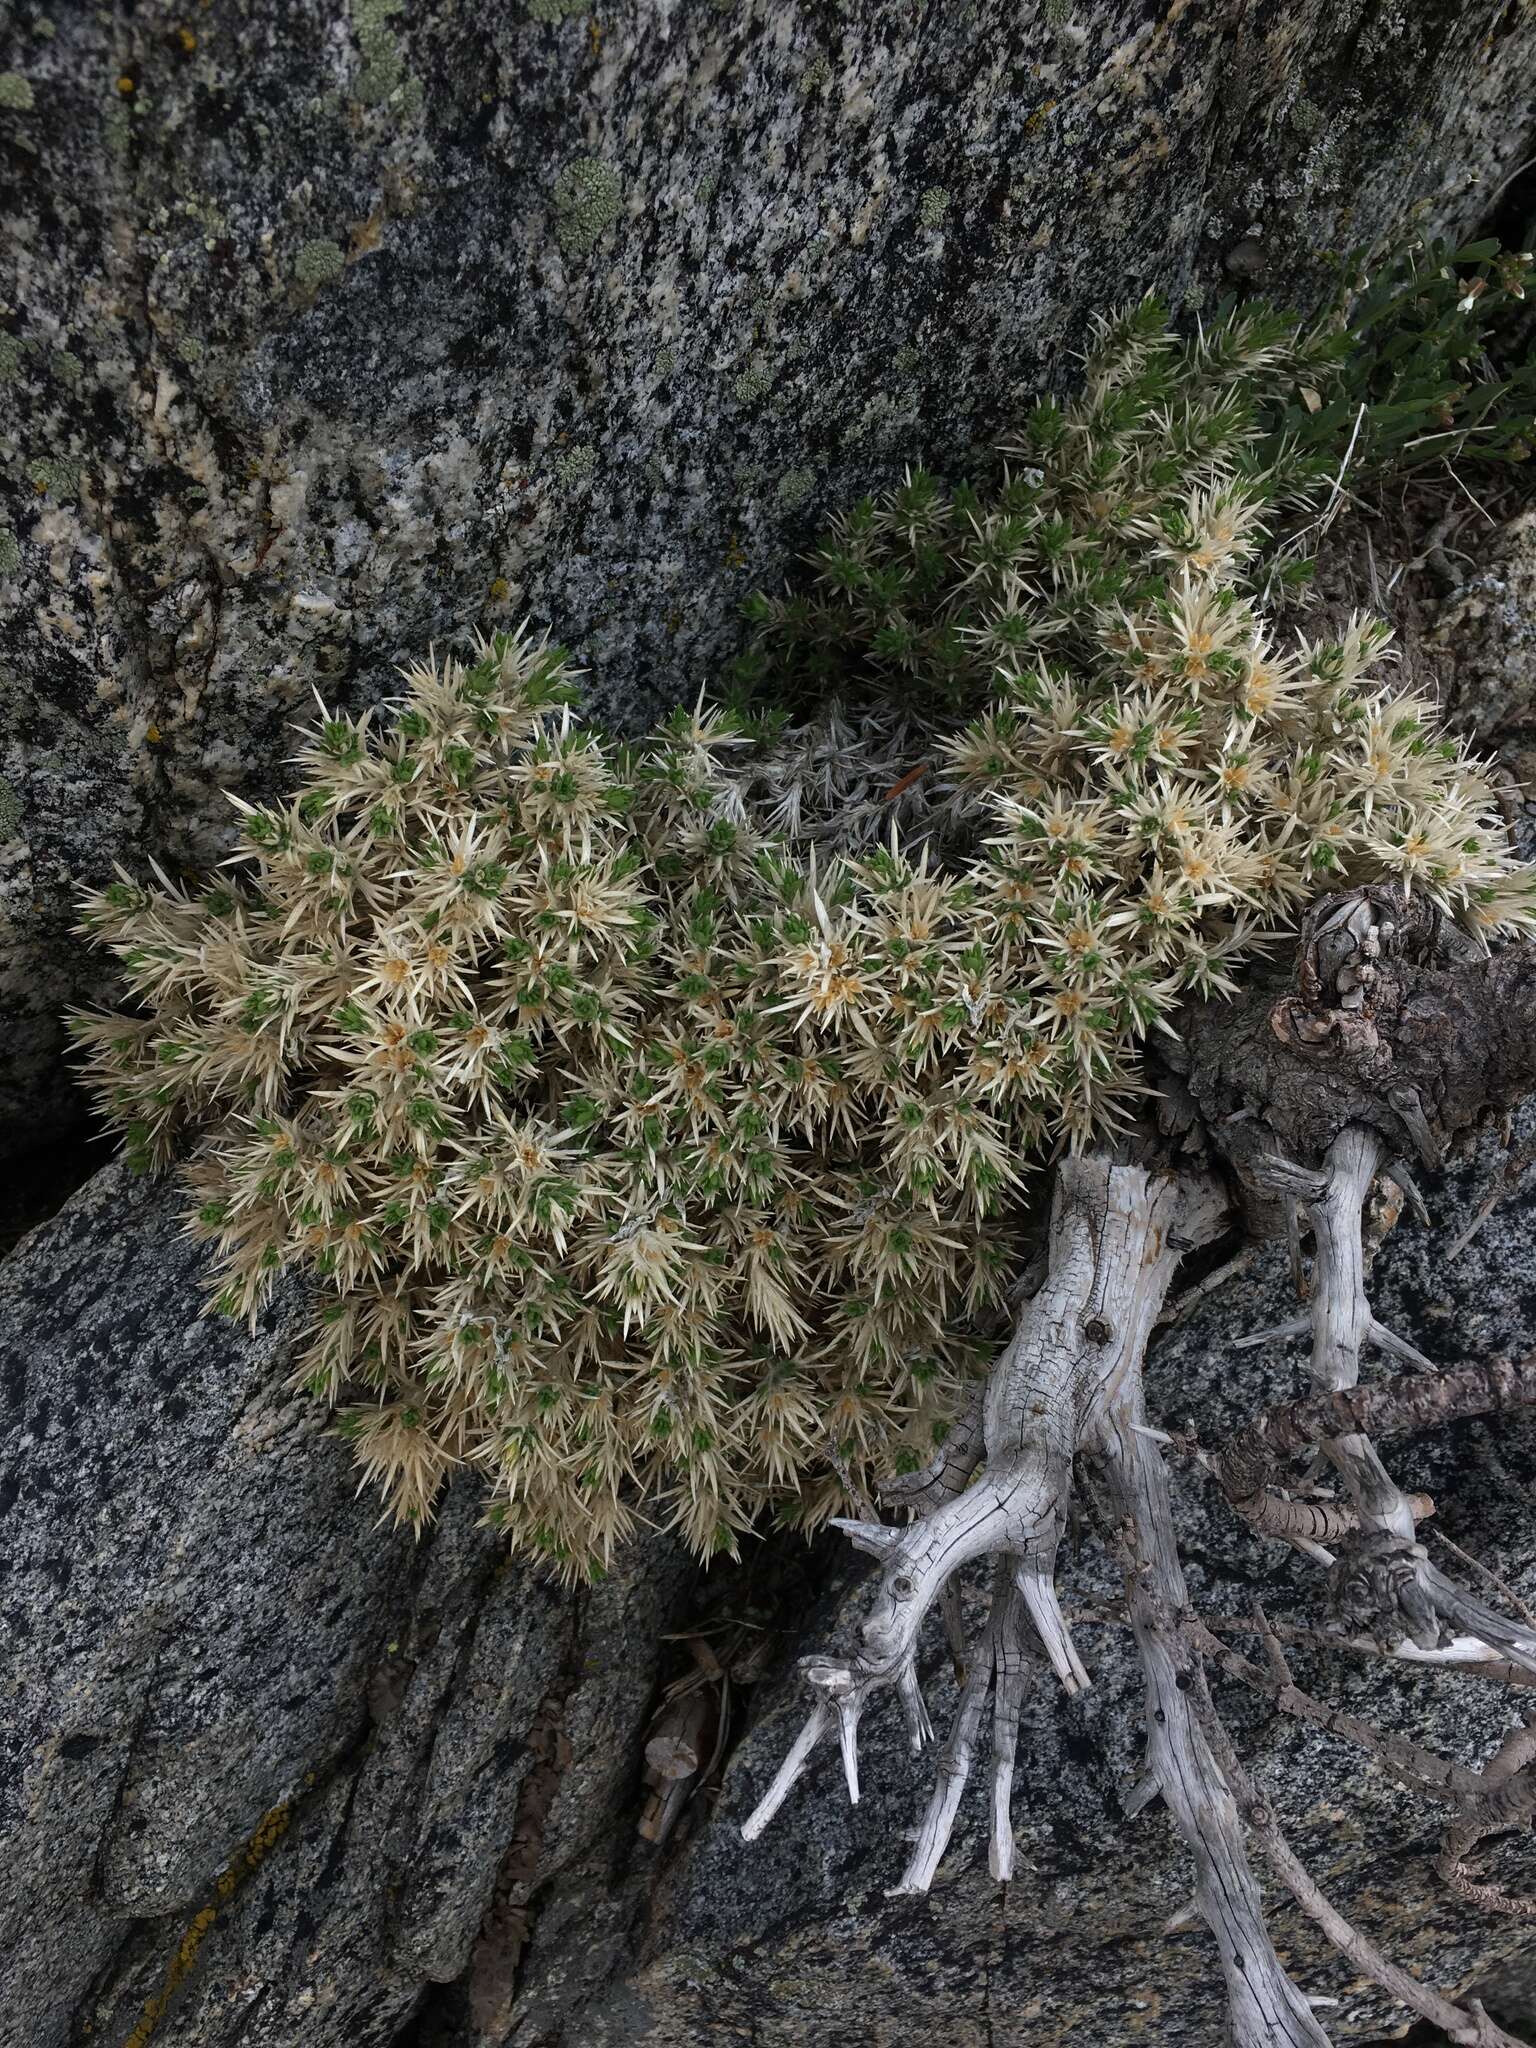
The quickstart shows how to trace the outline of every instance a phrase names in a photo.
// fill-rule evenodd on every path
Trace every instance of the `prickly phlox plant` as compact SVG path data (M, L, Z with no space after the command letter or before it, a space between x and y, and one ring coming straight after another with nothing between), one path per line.
M324 716L299 753L293 798L244 811L231 880L201 889L123 877L85 902L85 927L119 955L133 1010L73 1020L103 1102L142 1168L186 1149L221 1309L255 1318L282 1274L308 1274L318 1314L298 1378L331 1405L395 1517L419 1526L454 1467L479 1469L511 1541L578 1578L645 1519L668 1522L700 1553L729 1546L766 1506L807 1525L852 1502L848 1534L882 1561L857 1651L801 1660L812 1712L742 1830L750 1841L772 1819L834 1723L854 1800L859 1717L876 1690L896 1692L915 1749L932 1735L918 1677L919 1630L937 1602L967 1670L936 1785L897 1892L925 1891L946 1849L991 1693L993 1874L1013 1875L1012 1784L1021 1701L1041 1652L1069 1693L1091 1682L1054 1589L1055 1553L1080 1480L1125 1568L1125 1607L1147 1685L1147 1763L1132 1808L1160 1793L1194 1854L1197 1909L1215 1938L1237 2048L1327 2048L1320 2020L1278 1959L1245 1848L1248 1833L1353 1964L1471 2048L1515 2048L1478 2005L1457 2006L1387 1963L1300 1872L1215 1712L1206 1666L1363 1745L1397 1781L1453 1807L1442 1868L1469 1900L1526 1911L1465 1869L1481 1838L1536 1811L1526 1732L1481 1775L1301 1693L1260 1610L1266 1671L1199 1621L1182 1575L1163 1452L1197 1459L1251 1530L1327 1567L1330 1613L1357 1653L1536 1673L1536 1633L1437 1569L1371 1436L1536 1399L1536 1360L1438 1372L1370 1309L1362 1217L1380 1175L1397 1181L1536 1085L1536 946L1489 941L1536 921L1488 775L1421 698L1385 679L1386 629L1357 616L1334 638L1284 641L1268 603L1300 561L1270 543L1326 471L1271 425L1285 384L1337 358L1265 317L1234 314L1184 342L1147 306L1105 327L1077 399L1031 415L1026 460L981 491L912 478L839 525L809 597L756 603L759 637L728 710L683 712L642 743L618 744L580 723L564 656L521 635L407 672L405 698L383 717ZM1268 1411L1217 1450L1148 1425L1142 1358L1182 1259L1264 1216L1282 1213L1298 1281L1307 1233L1314 1247L1304 1313L1253 1342L1312 1334L1313 1397ZM985 1628L962 1644L956 1573L987 1558L993 1579ZM1033 1170L1053 1166L1044 1256L1025 1279ZM1285 1457L1316 1447L1347 1499L1284 1478ZM1357 1384L1367 1347L1417 1368L1388 1384ZM1293 960L1289 992L1251 970L1282 939ZM807 682L847 701L797 719ZM781 712L751 701L766 680L792 699ZM875 1493L910 1519L873 1519Z
M778 958L807 886L715 808L723 720L684 717L639 751L606 745L572 719L564 661L521 638L500 638L474 659L416 670L394 719L326 719L299 757L299 792L282 808L245 807L237 883L204 891L118 882L89 902L86 922L116 948L142 1016L76 1020L109 1112L126 1126L131 1161L160 1165L187 1124L199 1128L194 1227L219 1247L218 1308L253 1316L289 1268L320 1276L323 1307L299 1376L329 1401L397 1516L419 1522L450 1466L478 1465L510 1535L573 1570L599 1565L641 1512L659 1512L702 1551L732 1541L766 1499L806 1492L813 1513L838 1499L829 1441L861 1470L928 1441L971 1354L963 1308L988 1296L975 1204L924 1202L902 1223L866 1172L852 1085L781 998Z
M1398 474L1433 461L1519 461L1529 454L1536 364L1500 376L1488 359L1490 311L1523 301L1533 257L1484 241L1459 250L1411 237L1386 260L1342 259L1338 299L1312 326L1262 304L1229 305L1185 335L1172 330L1163 304L1151 297L1101 326L1082 386L1071 399L1042 398L1004 442L994 471L953 486L919 468L894 490L838 516L810 552L810 581L782 596L758 593L747 604L752 640L731 668L732 687L748 703L774 704L878 692L920 706L931 720L987 701L999 671L1039 657L1070 669L1093 656L1104 609L1156 601L1179 554L1201 569L1201 550L1236 551L1255 569L1254 540L1264 532L1261 587L1279 597L1308 581L1320 490L1343 476ZM1228 529L1213 502L1236 490L1236 524Z
M944 709L973 711L993 697L998 679L1043 662L1070 673L1096 664L1104 617L1158 602L1177 567L1231 585L1230 571L1255 565L1260 537L1306 501L1338 466L1344 444L1303 445L1285 426L1284 394L1337 385L1349 337L1301 333L1292 319L1266 310L1242 311L1187 336L1171 330L1164 306L1150 298L1102 326L1081 386L1071 399L1042 398L1001 446L1002 461L991 473L953 486L919 468L898 487L837 516L809 554L810 582L779 597L759 592L746 605L752 638L731 668L731 686L747 704L813 701L872 689L941 717ZM1281 561L1264 557L1264 582L1304 583L1310 565L1295 548Z
M479 1470L511 1539L575 1574L599 1567L641 1518L667 1521L701 1552L731 1545L765 1505L812 1524L940 1442L1015 1275L1029 1170L1130 1126L1146 1104L1143 1044L1190 1000L1222 994L1318 893L1394 874L1476 932L1529 921L1531 898L1481 768L1423 701L1379 679L1386 630L1357 618L1339 641L1278 646L1254 594L1268 510L1298 479L1254 464L1251 387L1295 368L1291 343L1240 321L1184 345L1145 307L1105 328L1079 399L1031 418L1039 466L1015 470L990 509L916 480L859 510L825 570L851 632L888 664L956 658L986 671L988 708L912 764L941 795L907 835L851 854L812 848L833 808L867 817L900 759L872 740L861 804L850 796L860 757L781 721L682 713L643 744L617 745L579 722L564 657L520 635L411 671L392 715L324 718L303 744L290 802L246 806L230 879L202 889L122 878L86 901L84 927L118 954L134 1012L73 1019L103 1105L142 1168L192 1145L193 1228L216 1247L217 1308L254 1317L284 1272L312 1275L320 1308L298 1377L330 1404L396 1518L420 1524L452 1468ZM923 630L906 627L897 567L951 594Z

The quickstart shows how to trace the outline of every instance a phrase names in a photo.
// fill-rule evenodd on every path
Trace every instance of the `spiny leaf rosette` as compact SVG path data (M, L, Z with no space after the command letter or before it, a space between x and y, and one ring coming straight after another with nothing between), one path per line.
M956 1571L990 1558L995 1599L902 1890L925 1889L946 1846L986 1699L994 1697L993 1870L1010 1875L1013 1742L1037 1647L1070 1691L1089 1681L1054 1594L1052 1565L1079 1454L1091 1460L1121 1520L1132 1625L1149 1679L1149 1775L1195 1848L1201 1909L1218 1938L1240 2044L1326 2040L1270 1945L1187 1607L1160 1456L1142 1414L1141 1356L1183 1254L1231 1229L1234 1199L1257 1197L1317 1243L1309 1307L1316 1384L1345 1398L1367 1345L1424 1363L1368 1312L1359 1219L1376 1178L1532 1080L1519 1047L1494 1046L1481 1090L1438 1088L1426 1017L1531 1016L1530 948L1487 941L1533 923L1532 875L1517 862L1487 774L1423 701L1382 679L1385 628L1356 618L1338 640L1279 646L1260 597L1266 522L1308 482L1253 398L1327 355L1241 316L1181 344L1145 308L1107 328L1078 400L1033 421L1040 462L962 500L911 485L860 508L845 537L840 662L903 663L902 575L923 587L922 684L947 646L982 664L985 694L971 722L913 704L847 748L783 718L682 713L641 744L616 745L578 721L564 657L519 636L414 671L391 718L326 717L304 746L291 802L248 807L229 885L116 882L86 903L86 926L118 953L135 1011L74 1019L104 1105L144 1168L191 1144L196 1230L215 1245L219 1308L254 1318L282 1273L313 1276L320 1315L299 1376L340 1418L395 1516L419 1525L454 1467L478 1468L509 1538L573 1576L599 1568L641 1517L666 1521L701 1553L731 1546L767 1505L808 1526L852 1503L854 1540L883 1560L874 1609L853 1655L806 1660L815 1710L746 1830L763 1827L834 1723L855 1798L857 1720L873 1690L895 1688L917 1746L930 1732L915 1678L918 1628L936 1600L957 1628ZM1222 1456L1185 1441L1252 1525L1331 1566L1341 1610L1390 1654L1473 1654L1536 1670L1536 1638L1436 1572L1415 1539L1415 1517L1350 1410L1322 1444L1350 1500L1318 1509L1285 1492L1262 1429ZM895 735L926 747L923 807L870 847ZM1055 1162L1047 1260L1020 1307L1032 1174ZM1244 970L1284 939L1297 967L1281 1003ZM1441 2000L1471 2042L1508 2038ZM813 642L831 630L815 606L788 623ZM911 1519L880 1523L866 1504L880 1490ZM1456 1399L1512 1400L1509 1377Z

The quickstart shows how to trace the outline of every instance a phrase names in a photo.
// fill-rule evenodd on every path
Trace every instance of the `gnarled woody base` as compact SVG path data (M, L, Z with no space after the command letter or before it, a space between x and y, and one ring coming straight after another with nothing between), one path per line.
M888 1684L901 1698L914 1753L932 1734L916 1679L916 1641L924 1617L968 1560L994 1558L992 1607L939 1762L934 1792L897 1894L927 1890L948 1843L989 1692L993 1698L991 1871L1001 1880L1012 1876L1014 1847L1009 1808L1020 1708L1036 1641L1069 1692L1089 1682L1056 1598L1053 1569L1077 1453L1097 1453L1124 1524L1129 1612L1148 1685L1148 1763L1135 1804L1161 1793L1196 1859L1196 1904L1218 1943L1236 2048L1326 2047L1328 2037L1274 1953L1231 1779L1207 1730L1215 1727L1201 1658L1175 1623L1188 1609L1161 1452L1143 1414L1142 1368L1146 1345L1181 1256L1222 1230L1227 1204L1215 1183L1093 1154L1063 1162L1056 1181L1047 1272L994 1368L977 1411L960 1418L934 1465L889 1490L919 1515L909 1527L845 1523L851 1538L883 1561L858 1654L802 1660L817 1704L742 1834L753 1840L778 1810L823 1735L837 1724L850 1797L858 1800L857 1727L870 1695ZM1377 1334L1360 1286L1360 1208L1379 1154L1372 1134L1353 1135L1305 1193L1319 1222L1312 1314L1322 1385L1348 1385L1362 1344ZM1536 1668L1536 1639L1426 1570L1420 1554L1392 1586L1397 1626L1422 1645L1434 1612L1464 1629L1484 1620L1502 1655ZM1414 1515L1364 1438L1332 1438L1326 1450L1360 1493L1335 1526L1412 1547ZM1391 1988L1477 2048L1511 2043L1480 2009L1455 2007L1393 1970ZM1316 1892L1296 1894L1335 1940L1345 1927L1358 1965L1361 1941Z

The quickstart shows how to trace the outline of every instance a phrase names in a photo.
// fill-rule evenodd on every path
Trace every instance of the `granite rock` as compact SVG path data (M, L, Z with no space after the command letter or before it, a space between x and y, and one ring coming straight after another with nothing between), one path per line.
M0 24L1 236L13 258L0 331L0 901L0 1135L19 1151L80 1114L58 1051L61 1007L105 992L105 968L70 936L74 893L114 864L201 867L228 843L224 788L269 789L315 689L353 706L388 693L397 663L471 631L531 617L576 649L603 715L630 722L709 683L736 642L738 600L785 571L823 513L922 457L953 470L995 439L1037 387L1063 379L1092 314L1154 285L1191 304L1238 281L1304 301L1324 251L1367 242L1424 198L1432 225L1465 226L1530 147L1536 16L1453 0L1381 7L1374 1L969 0L913 12L874 0L619 0L591 15L573 0L292 0L61 8L17 0Z
M464 1486L420 1545L375 1524L376 1502L357 1497L346 1449L323 1433L324 1413L283 1387L303 1304L284 1300L250 1333L199 1315L202 1255L181 1232L175 1186L134 1181L114 1165L0 1263L0 1340L5 1398L0 1494L8 1568L2 1597L5 1713L0 1741L0 1950L8 1957L0 2036L5 2048L62 2048L86 2035L99 2043L333 2045L393 2041L427 1989L469 1972L487 1924L500 1930L500 1955L516 1954L512 1915L536 1888L622 1832L663 1633L688 1571L669 1543L641 1543L595 1591L572 1595L511 1564Z
M1525 511L1480 542L1472 571L1440 608L1426 646L1439 672L1446 708L1482 739L1523 741L1527 755L1523 780L1529 781L1529 750L1536 721L1536 512Z

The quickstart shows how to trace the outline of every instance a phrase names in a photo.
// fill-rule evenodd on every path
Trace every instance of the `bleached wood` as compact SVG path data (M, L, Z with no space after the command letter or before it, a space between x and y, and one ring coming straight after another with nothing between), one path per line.
M1053 1578L1038 1570L1021 1567L1016 1575L1016 1584L1054 1671L1070 1696L1090 1687L1091 1679L1077 1652L1061 1609Z
M742 1827L743 1839L750 1842L762 1833L805 1768L813 1751L823 1736L831 1716L829 1708L819 1701L811 1711L764 1796Z
M1460 2007L1393 1963L1326 1898L1289 1846L1271 1811L1242 1766L1207 1697L1200 1706L1200 1716L1223 1776L1242 1802L1244 1816L1272 1864L1301 1906L1360 1974L1376 1982L1407 2007L1422 2014L1460 2048L1528 2048L1526 2044L1502 2029L1475 1998Z
M1025 1651L1016 1605L1008 1601L994 1645L994 1681L992 1759L990 1871L996 1881L1009 1881L1014 1875L1014 1839L1011 1808L1014 1769L1022 1706L1031 1677L1031 1662Z
M1140 1418L1140 1384L1130 1387L1104 1420L1100 1439L1112 1490L1128 1525L1133 1552L1127 1573L1127 1606L1147 1682L1148 1766L1195 1860L1198 1909L1215 1939L1227 1987L1230 2037L1235 2048L1327 2048L1328 2037L1278 1959L1265 1922L1262 1895L1249 1865L1236 1803L1197 1718L1194 1701L1206 1691L1198 1656L1177 1654L1159 1620L1188 1606L1162 1454L1132 1427Z
M1025 1305L983 1391L952 1432L953 1453L882 1493L919 1514L905 1529L849 1520L845 1533L881 1562L859 1648L850 1656L803 1659L802 1670L817 1699L808 1721L742 1833L751 1840L777 1811L835 1717L851 1797L858 1798L858 1720L876 1690L896 1689L915 1751L930 1733L916 1678L917 1634L930 1607L943 1614L963 1686L907 1867L892 1895L926 1891L948 1847L990 1694L993 1699L990 1868L1004 1882L1014 1876L1012 1797L1020 1710L1037 1642L1069 1691L1088 1682L1053 1585L1076 1453L1097 1452L1110 1474L1130 1538L1127 1608L1148 1687L1148 1768L1126 1803L1134 1813L1160 1792L1196 1863L1198 1912L1213 1933L1226 1975L1232 2048L1328 2048L1311 2000L1289 1980L1269 1937L1232 1778L1208 1731L1214 1723L1198 1640L1167 1621L1188 1609L1162 1457L1165 1444L1192 1445L1152 1426L1143 1413L1142 1360L1182 1253L1221 1232L1227 1205L1214 1181L1160 1174L1098 1154L1064 1161L1057 1177L1044 1278ZM1341 1390L1353 1386L1362 1347L1380 1333L1366 1297L1361 1213L1379 1158L1379 1140L1347 1132L1321 1170L1268 1159L1263 1169L1290 1200L1309 1209L1319 1245L1308 1315L1318 1385ZM1290 1541L1330 1560L1300 1522L1346 1540L1412 1545L1416 1501L1399 1490L1359 1430L1323 1442L1354 1495L1353 1505L1299 1503ZM992 1605L973 1649L960 1643L957 1574L968 1560L992 1559ZM1458 1813L1479 1823L1536 1808L1536 1796L1523 1782L1472 1795L1455 1784ZM1328 1712L1292 1686L1275 1632L1260 1618L1269 1671L1258 1682L1309 1719ZM1476 2048L1504 2048L1484 2016L1426 1994ZM1430 1759L1390 1745L1384 1752L1402 1775L1432 1778ZM1437 1599L1435 1570L1415 1551L1422 1600ZM1399 1647L1425 1662L1458 1654L1437 1642ZM1257 1671L1207 1637L1236 1676ZM1512 1626L1498 1618L1497 1640L1507 1656ZM1480 1605L1454 1587L1447 1599Z
M1402 1626L1402 1641L1428 1653L1439 1649L1442 1632L1476 1637L1487 1650L1536 1671L1536 1629L1513 1621L1439 1571L1415 1539L1413 1500L1397 1485L1367 1434L1353 1433L1324 1438L1321 1447L1344 1480L1360 1517L1358 1585L1379 1587ZM1375 1132L1351 1125L1334 1140L1324 1164L1325 1191L1309 1203L1316 1246L1310 1307L1313 1342L1311 1369L1314 1386L1332 1393L1356 1386L1363 1346L1388 1335L1372 1314L1366 1288L1362 1214L1385 1149ZM1435 1369L1411 1345L1390 1338L1390 1349L1430 1372Z
M983 1636L976 1649L934 1776L934 1786L903 1875L886 1893L891 1899L929 1890L954 1830L954 1819L973 1766L981 1722L995 1673L1001 1669L1012 1699L1012 1739L1018 1742L1018 1711L1028 1683L1028 1659L1024 1650L1018 1592L1008 1572L1008 1559L999 1559L993 1570L993 1597ZM1014 1867L1014 1827L1008 1806L1012 1803L1012 1748L1007 1779L993 1771L993 1834L991 1838L991 1872L998 1878L1009 1878ZM993 1740L997 1738L997 1714L993 1714Z
M1225 1202L1216 1187L1196 1178L1186 1182L1094 1156L1064 1160L1057 1178L1045 1279L1022 1310L985 1391L979 1419L986 1459L964 1490L949 1495L950 1472L931 1469L922 1478L929 1511L890 1543L866 1523L856 1525L859 1547L886 1553L857 1655L805 1660L804 1675L836 1715L849 1788L857 1783L856 1722L870 1691L889 1683L904 1696L911 1728L916 1641L924 1617L968 1560L993 1553L1011 1558L1052 1661L1069 1690L1088 1682L1055 1598L1052 1576L1071 1483L1071 1461L1127 1378L1138 1376L1145 1345L1183 1249L1216 1234L1225 1216ZM790 1789L781 1772L748 1824L755 1836ZM796 1777L825 1725L817 1721L796 1746ZM966 1465L977 1434L974 1416L965 1417L957 1462ZM992 1683L995 1654L981 1680Z
M1234 1339L1232 1348L1239 1350L1254 1349L1270 1343L1306 1334L1310 1328L1309 1318L1302 1316Z

